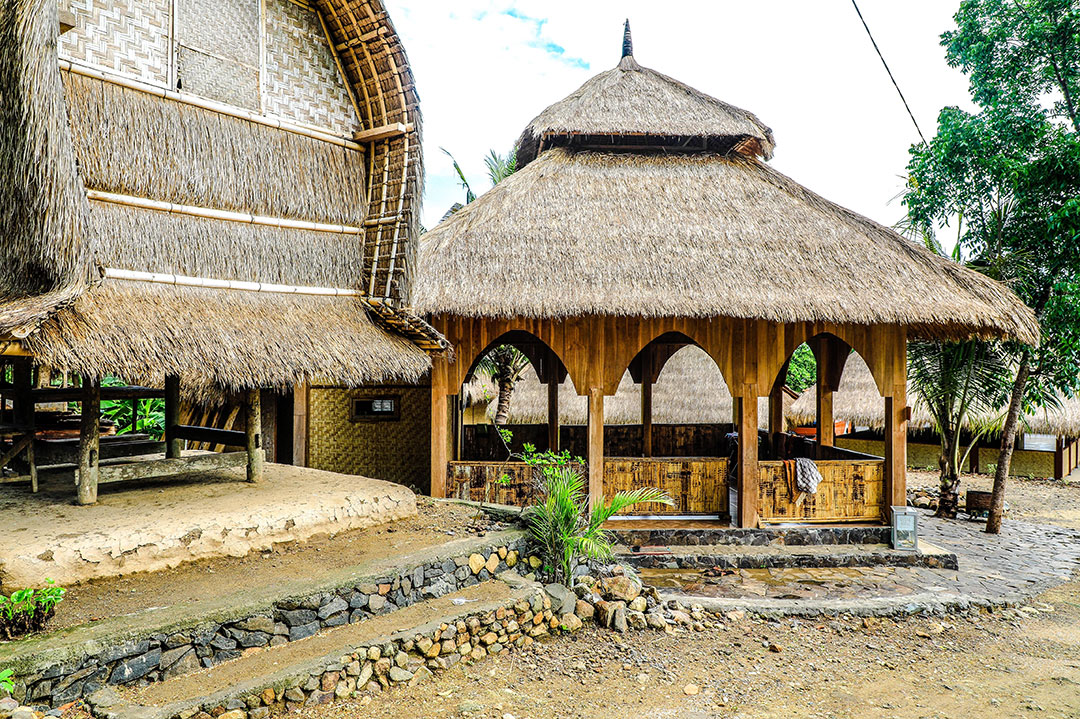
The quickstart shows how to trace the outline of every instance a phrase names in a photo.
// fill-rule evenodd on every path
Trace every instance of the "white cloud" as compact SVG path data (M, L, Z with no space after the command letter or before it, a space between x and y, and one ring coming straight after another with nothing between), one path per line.
M438 149L445 146L459 160L477 192L487 188L482 159L489 149L508 151L530 119L595 74L614 66L620 57L622 19L631 19L637 60L726 101L755 112L777 135L777 153L771 164L818 193L885 224L893 224L903 211L892 199L900 190L909 146L918 136L850 4L845 1L763 0L754 3L669 1L658 14L655 4L637 0L456 0L385 0L416 74L423 115L427 184L423 220L429 228L462 196L449 160ZM862 11L926 135L933 134L938 110L946 104L967 105L966 78L946 64L938 36L949 27L958 2L862 0Z

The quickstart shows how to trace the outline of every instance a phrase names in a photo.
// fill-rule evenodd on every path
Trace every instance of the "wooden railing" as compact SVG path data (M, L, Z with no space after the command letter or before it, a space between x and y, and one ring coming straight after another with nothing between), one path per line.
M759 461L759 515L763 521L780 522L784 521L822 523L837 522L880 522L884 517L885 508L884 493L884 462L880 460L823 460L815 462L823 479L813 495L800 492L795 488L794 477L789 477L782 461Z

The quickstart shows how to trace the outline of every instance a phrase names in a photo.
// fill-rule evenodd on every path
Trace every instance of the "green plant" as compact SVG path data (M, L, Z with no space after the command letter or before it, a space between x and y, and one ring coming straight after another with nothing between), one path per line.
M13 671L9 669L0 670L0 690L6 691L9 694L13 693L15 688L14 681Z
M817 373L817 365L815 356L809 346L804 343L797 347L790 358L785 383L793 390L800 393L816 383Z
M652 488L642 488L628 492L619 492L608 501L597 503L590 511L583 474L575 467L564 465L549 465L543 473L542 501L527 508L523 514L532 538L539 546L541 557L552 570L556 581L569 583L574 567L584 558L591 560L608 560L612 558L613 537L604 527L605 522L623 509L642 503L657 502L672 505L672 499L662 491Z
M66 592L64 588L57 586L53 580L49 579L45 587L40 589L26 588L15 591L9 596L0 595L0 635L10 638L41 629L54 614L56 605L62 600Z

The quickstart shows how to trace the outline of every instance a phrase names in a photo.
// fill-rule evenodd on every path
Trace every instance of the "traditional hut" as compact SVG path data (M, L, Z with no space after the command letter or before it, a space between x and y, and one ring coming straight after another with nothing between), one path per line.
M594 503L615 490L658 483L676 493L677 513L726 518L729 448L736 463L732 520L744 528L766 521L878 521L905 496L906 346L908 337L1006 336L1035 343L1039 331L1033 314L1002 285L938 257L884 227L823 199L768 166L775 144L772 131L754 115L710 97L635 61L627 27L619 66L598 75L533 119L517 143L519 171L429 232L422 243L414 303L455 346L455 357L434 359L432 376L431 477L433 495L444 494L448 475L458 472L457 398L479 358L495 345L511 343L530 355L554 402L564 373L588 405L587 454L589 494ZM797 504L786 487L782 456L758 438L758 399L770 396L770 430L779 433L783 420L780 398L785 366L794 349L808 340L817 351L825 404L852 347L865 358L885 399L886 458L832 459L832 436L822 432L819 466L825 479L815 499ZM605 399L615 394L627 368L644 383L645 398L668 357L690 343L699 346L716 361L736 405L737 448L721 447L709 458L649 458L652 437L646 412L643 458L605 458Z
M422 376L430 366L426 352L446 346L441 337L406 308L413 273L421 172L419 105L406 56L380 0L300 0L137 0L123 4L61 0L12 0L0 7L0 161L5 182L0 185L0 350L13 367L13 413L4 413L4 436L13 439L0 464L34 448L34 405L49 400L82 400L83 423L79 448L79 501L94 502L98 482L232 463L238 456L180 458L184 439L246 448L250 475L257 478L262 452L258 387L287 390L314 380L345 384ZM112 454L98 439L97 410L99 400L165 392L167 460L99 469L98 459ZM181 425L178 419L181 387L191 396L227 391L248 396L245 432ZM33 388L35 368L50 368L83 377L82 389ZM106 375L160 389L99 387Z
M1061 397L1055 407L1040 409L1021 418L1021 432L1010 469L1012 475L1063 478L1080 465L1080 399ZM850 426L850 431L834 438L837 447L870 454L880 454L884 447L883 429L885 420L881 398L866 363L857 354L849 358L838 388L833 394L833 418ZM936 470L941 452L939 439L934 429L934 421L927 408L917 399L913 399L907 439L907 463L909 468ZM796 426L816 425L816 387L809 387L791 405L787 414L789 422ZM999 452L998 435L991 431L980 439L970 455L966 468L972 471L986 470L988 464L996 461ZM975 417L974 421L984 426L1000 421L1007 408L1003 407L990 417ZM974 440L970 421L964 428L964 446ZM909 387L909 395L915 396Z

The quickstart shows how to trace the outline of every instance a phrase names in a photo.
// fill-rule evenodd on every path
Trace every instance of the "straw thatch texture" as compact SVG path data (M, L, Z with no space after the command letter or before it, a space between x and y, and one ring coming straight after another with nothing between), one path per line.
M1034 434L1047 434L1061 437L1080 438L1080 397L1067 398L1063 397L1059 399L1059 406L1055 408L1041 409L1024 418L1023 431Z
M78 284L89 277L82 222L86 206L67 128L56 50L57 4L54 0L15 0L0 4L0 128L0 208L0 299L12 299Z
M87 188L196 206L331 223L358 224L365 218L365 154L304 136L161 98L66 71L63 76L76 154Z
M253 386L285 387L329 377L348 385L396 379L417 380L429 367L428 357L408 341L385 332L373 325L358 302L348 298L291 296L194 288L107 280L66 309L54 315L25 341L41 363L90 375L113 374L137 383L160 384L165 373L180 375L183 384L234 389Z
M751 113L718 100L665 75L637 64L631 55L623 58L616 68L593 77L565 99L548 107L528 125L516 146L519 168L536 158L543 145L556 137L595 135L611 137L644 135L673 138L729 139L728 146L748 141L753 153L771 157L775 142L772 131Z
M692 345L676 351L663 367L653 388L653 423L658 424L728 424L732 422L732 397L718 367L704 350ZM541 383L531 366L515 387L511 400L508 424L547 424L547 387ZM641 389L626 371L615 394L604 398L604 421L606 425L641 424ZM567 381L560 385L559 398L560 424L581 426L587 422L587 398L577 395L571 382ZM468 404L486 404L488 419L494 417L497 389L486 378L475 378L463 388L463 397ZM765 430L768 422L768 397L759 399L759 425ZM785 392L785 403L793 401Z
M756 159L742 155L605 153L556 148L548 151L426 234L421 245L421 271L415 294L416 308L434 314L497 317L565 317L592 314L658 317L736 317L782 322L816 321L855 324L906 324L913 336L958 337L972 334L1015 337L1029 343L1038 342L1038 325L1032 312L1002 285L940 257L873 222L821 198Z

